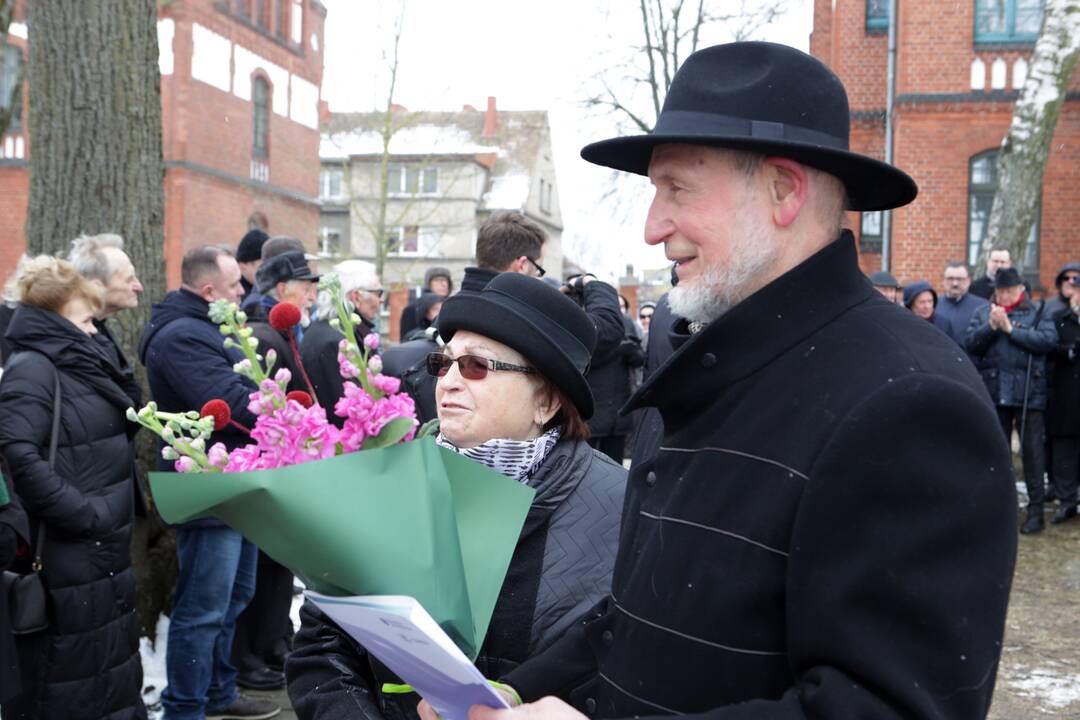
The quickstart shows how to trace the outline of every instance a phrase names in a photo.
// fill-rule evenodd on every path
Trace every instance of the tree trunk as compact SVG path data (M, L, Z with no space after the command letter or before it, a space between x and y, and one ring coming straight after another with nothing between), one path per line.
M71 240L81 234L118 233L125 239L125 248L146 291L138 309L120 312L108 322L146 390L146 375L135 354L138 337L149 318L151 300L163 297L166 283L163 244L164 209L160 87L155 0L34 0L28 3L29 45L29 81L32 92L28 124L31 140L29 209L26 228L28 253L67 254ZM146 543L133 549L140 586L140 621L152 632L161 598L170 594L159 587L147 587L146 581L172 586L168 573L147 573L140 559L156 553L171 557L166 534L150 520L150 526L137 530L136 537L147 537ZM151 439L139 437L141 472L155 453Z
M990 249L996 245L1008 245L1015 268L1023 273L1027 240L1036 221L1042 190L1045 166L1059 115L1080 51L1080 0L1046 0L1043 25L1031 59L1029 72L1014 109L1012 122L998 157L999 183L988 223L988 229L976 275L983 274Z

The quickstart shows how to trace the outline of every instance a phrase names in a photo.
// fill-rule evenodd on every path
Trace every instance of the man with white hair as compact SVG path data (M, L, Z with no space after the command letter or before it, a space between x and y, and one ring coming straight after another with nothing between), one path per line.
M105 303L101 312L93 322L98 331L94 338L123 377L122 387L135 402L137 407L141 405L142 393L134 375L134 371L108 326L107 319L118 312L137 308L140 296L144 289L137 276L134 266L124 250L124 239L118 234L87 235L83 234L72 241L68 259L83 277L99 282L105 289Z
M470 720L684 715L713 720L839 718L984 718L989 707L1000 653L1016 547L1015 493L1007 445L980 377L945 334L885 300L860 273L855 238L842 227L844 209L874 212L911 203L917 187L903 171L849 150L850 115L845 89L823 63L793 48L762 42L736 42L690 54L675 75L652 134L595 142L581 152L589 162L648 176L656 191L643 229L646 244L663 246L680 279L669 295L674 353L639 389L626 408L654 407L663 418L664 438L656 458L631 468L610 595L558 641L500 678L517 692L511 710L472 707Z
M305 332L300 348L301 360L310 377L320 404L325 408L330 419L340 426L345 420L332 414L334 406L344 393L337 359L338 345L342 338L340 332L329 325L329 321L338 316L338 308L334 306L329 292L319 291L314 319ZM340 278L342 298L345 302L345 310L359 315L362 321L357 328L360 339L376 330L383 294L383 289L373 263L359 260L348 260L336 264L331 271Z

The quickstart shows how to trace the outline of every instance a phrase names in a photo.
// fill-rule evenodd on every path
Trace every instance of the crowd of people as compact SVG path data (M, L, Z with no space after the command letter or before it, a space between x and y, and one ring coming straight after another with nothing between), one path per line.
M833 72L807 54L770 43L736 42L694 52L675 75L654 132L587 145L586 161L649 178L656 190L645 224L645 242L663 246L673 268L673 289L657 302L636 307L593 274L546 278L543 229L519 212L494 213L477 232L476 263L459 279L435 266L401 317L401 343L381 350L380 363L415 400L420 420L439 419L437 444L536 489L476 666L502 684L510 710L473 709L473 720L697 714L720 720L750 717L980 718L990 706L1016 552L1016 494L1009 441L1019 435L1028 499L1024 533L1041 531L1046 498L1059 500L1054 522L1076 516L1080 435L1080 265L1067 265L1057 277L1057 297L1038 301L997 248L986 277L973 282L962 262L945 266L942 300L928 281L900 285L886 272L864 277L844 212L900 207L914 200L917 186L902 170L849 151L847 94ZM8 313L0 394L0 449L6 469L0 504L0 565L24 574L42 568L50 615L46 630L17 636L0 624L0 713L5 720L145 718L129 544L140 494L127 409L144 401L131 363L107 327L110 316L138 306L143 289L117 235L75 238L66 259L37 256L21 263ZM274 718L281 708L240 689L286 688L300 718L437 718L433 710L333 621L306 602L296 634L288 617L295 584L290 573L230 527L210 518L175 526L179 570L168 628L164 719ZM307 387L288 343L293 337L319 403L330 409L344 393L332 320L341 308L360 317L360 336L380 332L385 292L372 264L355 259L320 269L299 240L252 229L234 249L205 244L183 254L180 287L157 300L136 350L154 400L162 411L185 411L222 398L235 421L210 439L232 448L246 442L252 382L232 369L243 357L224 343L208 307L221 299L244 307L261 353L273 349L298 390ZM288 302L302 310L296 327L282 332L267 321L275 305ZM338 274L343 308L317 286L323 270Z
M916 280L901 288L892 274L882 271L869 276L873 285L889 302L900 302L913 313L942 330L966 353L985 383L1006 438L1018 437L1027 499L1026 517L1020 529L1023 534L1036 534L1045 529L1045 510L1056 501L1051 523L1063 523L1077 516L1080 482L1080 365L1076 360L1080 350L1080 262L1063 264L1055 279L1053 292L1043 299L1034 299L1030 286L1012 266L1009 248L995 247L989 251L986 274L973 282L967 264L953 261L944 265L941 299L928 280Z

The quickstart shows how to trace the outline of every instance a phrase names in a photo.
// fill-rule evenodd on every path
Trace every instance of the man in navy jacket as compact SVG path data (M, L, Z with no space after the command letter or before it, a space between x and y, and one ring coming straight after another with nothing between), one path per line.
M240 718L269 718L281 711L273 703L240 695L236 686L236 671L229 661L236 618L254 595L257 549L236 531L213 519L192 521L176 527L179 573L169 631L166 665L167 685L162 694L165 720L198 720L208 715L223 714ZM233 365L243 358L239 351L225 348L217 325L209 319L209 304L220 299L239 304L243 294L240 268L230 253L212 245L189 249L182 261L182 287L154 306L150 320L139 343L139 356L147 371L151 393L161 410L171 412L198 410L210 399L220 398L229 404L233 418L240 424L252 428L255 418L247 409L249 394L257 389L252 382L233 371ZM221 441L230 449L245 443L248 437L236 430L226 429L211 436L210 444Z

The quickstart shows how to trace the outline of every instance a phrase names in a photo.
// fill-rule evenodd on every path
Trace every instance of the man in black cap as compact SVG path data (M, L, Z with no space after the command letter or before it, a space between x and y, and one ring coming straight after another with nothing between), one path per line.
M984 718L991 700L1016 549L1014 488L1006 445L983 385L946 335L881 298L860 273L853 235L841 229L844 210L880 210L908 204L917 194L913 180L891 166L848 151L849 111L842 83L820 62L794 48L747 41L709 48L690 55L673 79L653 134L594 143L581 153L591 162L648 176L657 190L644 227L647 244L663 245L681 280L667 298L678 319L671 332L676 351L631 398L627 408L655 406L663 417L664 439L656 460L631 469L611 595L557 643L502 678L530 705L507 711L472 708L470 719L622 717L686 714L716 718Z
M901 286L893 275L886 271L878 271L869 276L870 283L878 292L890 302L899 304L899 295Z
M253 228L244 235L237 248L236 259L241 271L242 277L241 282L244 289L245 298L252 292L255 282L255 275L262 261L262 249L269 237L264 231L258 228Z
M1025 534L1038 533L1044 529L1045 478L1046 468L1044 415L1048 394L1046 370L1047 355L1055 349L1058 339L1052 315L1046 311L1045 301L1034 302L1028 298L1023 281L1016 269L1009 267L996 271L993 303L978 308L973 314L963 345L974 361L994 403L1005 439L1010 440L1015 427L1020 439L1024 476L1028 496L1027 515L1020 531Z

